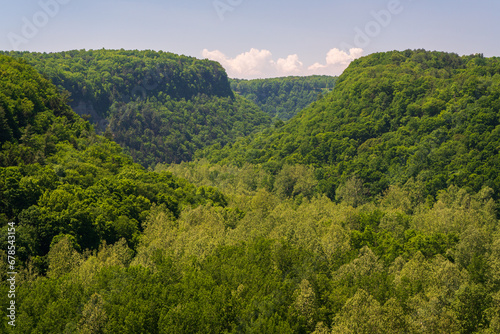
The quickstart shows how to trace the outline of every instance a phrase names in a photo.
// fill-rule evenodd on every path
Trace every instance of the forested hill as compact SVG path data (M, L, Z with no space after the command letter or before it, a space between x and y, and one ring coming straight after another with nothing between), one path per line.
M77 113L88 117L98 130L107 130L106 135L120 144L136 161L146 166L152 166L159 162L177 162L190 160L197 149L216 143L223 146L241 136L247 135L270 123L270 118L255 105L232 92L224 69L216 62L162 52L148 51L103 50L85 50L54 53L3 52L10 56L24 59L60 88L70 92L70 104Z
M76 115L67 104L67 96L60 95L56 87L46 79L39 75L37 71L23 62L18 62L12 58L0 55L0 143L2 150L0 154L0 166L36 163L43 163L46 157L55 152L57 141L64 140L74 142L85 132L89 132L90 126Z
M285 164L309 164L317 167L316 174L323 192L334 198L336 190L349 179L355 178L364 183L370 197L382 193L390 184L404 183L412 178L424 182L427 195L433 195L452 184L476 191L485 185L493 188L498 199L500 192L500 58L485 58L481 55L463 56L448 53L406 50L375 54L354 61L338 80L334 91L301 112L283 127L268 131L251 139L247 138L221 150L215 148L204 153L211 161L260 163L270 170L278 170Z
M162 206L174 216L178 216L183 206L194 206L209 202L217 206L225 206L225 199L216 189L204 187L197 188L185 181L174 178L170 173L159 173L147 172L124 154L116 143L96 135L90 124L76 115L58 92L56 87L25 62L0 55L0 203L0 216L2 231L7 234L7 222L16 222L17 257L19 266L29 259L37 271L44 272L47 268L47 254L51 243L65 237L71 238L75 250L97 249L102 242L113 243L122 238L133 248L142 229L143 224L153 206ZM0 257L7 248L7 238L2 238Z
M272 117L285 121L290 119L300 111L316 100L325 93L329 92L334 88L337 77L316 75L305 77L288 77L265 79L248 80L236 79L230 79L231 87L235 92L245 97L254 102L264 111Z
M154 97L161 101L168 96L175 99L188 99L203 94L208 96L227 97L233 97L226 73L222 67L216 62L164 52L128 50L74 50L65 52L49 53L15 52L2 52L9 56L24 59L47 77L56 85L70 92L72 101L71 106L75 109L84 104L89 108L94 108L98 116L105 117L109 109L114 102L128 102L137 98Z

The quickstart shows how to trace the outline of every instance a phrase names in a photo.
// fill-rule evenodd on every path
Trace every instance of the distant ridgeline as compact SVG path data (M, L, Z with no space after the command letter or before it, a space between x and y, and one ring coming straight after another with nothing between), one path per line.
M315 166L321 190L334 199L336 189L350 179L355 178L361 181L370 197L380 194L392 184L405 183L411 179L424 183L427 194L432 196L452 184L478 192L484 185L493 188L497 199L500 193L500 58L485 58L481 55L461 56L447 53L408 50L374 54L354 61L338 79L335 90L299 113L281 128L270 129L251 138L244 138L229 146L209 148L201 155L213 161L242 164L246 162L261 164L267 169L277 172L286 164L306 164Z
M6 55L24 59L60 88L70 92L70 105L79 115L87 115L99 131L107 130L106 136L112 137L128 151L136 161L146 166L154 165L159 162L177 162L190 160L195 150L210 144L224 145L238 137L250 134L260 126L270 123L270 118L255 105L233 94L225 71L218 63L164 52L112 50L76 50L67 52L54 53L2 52Z
M337 77L316 75L305 77L288 77L265 79L248 80L236 79L230 79L231 87L235 92L254 102L264 111L272 117L280 120L287 121L299 112L324 94L330 91L334 88Z

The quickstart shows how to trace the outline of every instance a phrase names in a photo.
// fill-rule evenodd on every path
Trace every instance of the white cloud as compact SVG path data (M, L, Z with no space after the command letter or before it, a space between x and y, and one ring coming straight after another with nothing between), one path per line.
M299 59L298 55L290 55L286 58L279 58L277 61L273 60L273 54L268 50L260 50L253 48L248 52L242 53L233 58L228 57L218 50L212 51L204 49L202 53L203 57L220 62L227 72L230 77L241 78L249 78L270 77L292 75L294 74L299 75L303 68L303 64Z
M278 59L276 63L276 67L279 72L286 73L298 73L302 70L303 66L303 64L299 59L298 54L293 54L295 55L289 55L286 59L282 58Z
M357 48L351 48L348 53L342 50L336 48L332 48L327 54L326 59L326 64L316 63L308 67L308 70L315 74L338 75L344 71L353 60L360 58L363 54L363 49Z
M363 49L355 48L350 49L348 53L335 48L329 51L326 56L325 64L316 63L306 68L300 60L297 54L290 55L285 58L280 58L275 61L271 52L265 49L261 50L253 48L248 52L242 53L233 58L227 56L219 50L210 51L205 48L202 52L203 57L211 60L218 61L225 68L231 78L244 78L248 79L294 75L310 75L315 74L338 75L355 59L361 57L363 53Z
M347 65L351 62L357 58L361 57L363 53L363 50L359 48L353 48L349 50L349 54L336 48L334 48L328 52L326 59L328 65L334 65L338 64Z

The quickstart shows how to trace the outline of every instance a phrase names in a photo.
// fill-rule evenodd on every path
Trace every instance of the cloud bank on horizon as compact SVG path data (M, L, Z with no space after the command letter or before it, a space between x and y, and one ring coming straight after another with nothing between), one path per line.
M348 52L335 48L331 49L327 54L324 63L317 63L307 66L300 60L298 54L289 55L285 58L279 58L275 60L271 51L252 48L250 51L242 53L233 58L229 57L219 50L210 51L207 49L202 50L202 57L219 62L226 70L229 77L233 78L252 79L295 75L299 76L314 75L340 75L348 66L352 61L363 56L364 50L360 48L351 48Z

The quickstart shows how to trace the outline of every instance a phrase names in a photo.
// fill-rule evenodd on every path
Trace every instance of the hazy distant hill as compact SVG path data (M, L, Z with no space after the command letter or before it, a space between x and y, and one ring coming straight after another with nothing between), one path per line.
M231 87L235 92L253 101L264 111L274 118L280 119L285 121L291 118L308 105L317 100L319 96L332 90L336 84L337 77L315 75L306 77L289 77L266 79L247 80L235 79L230 79Z

